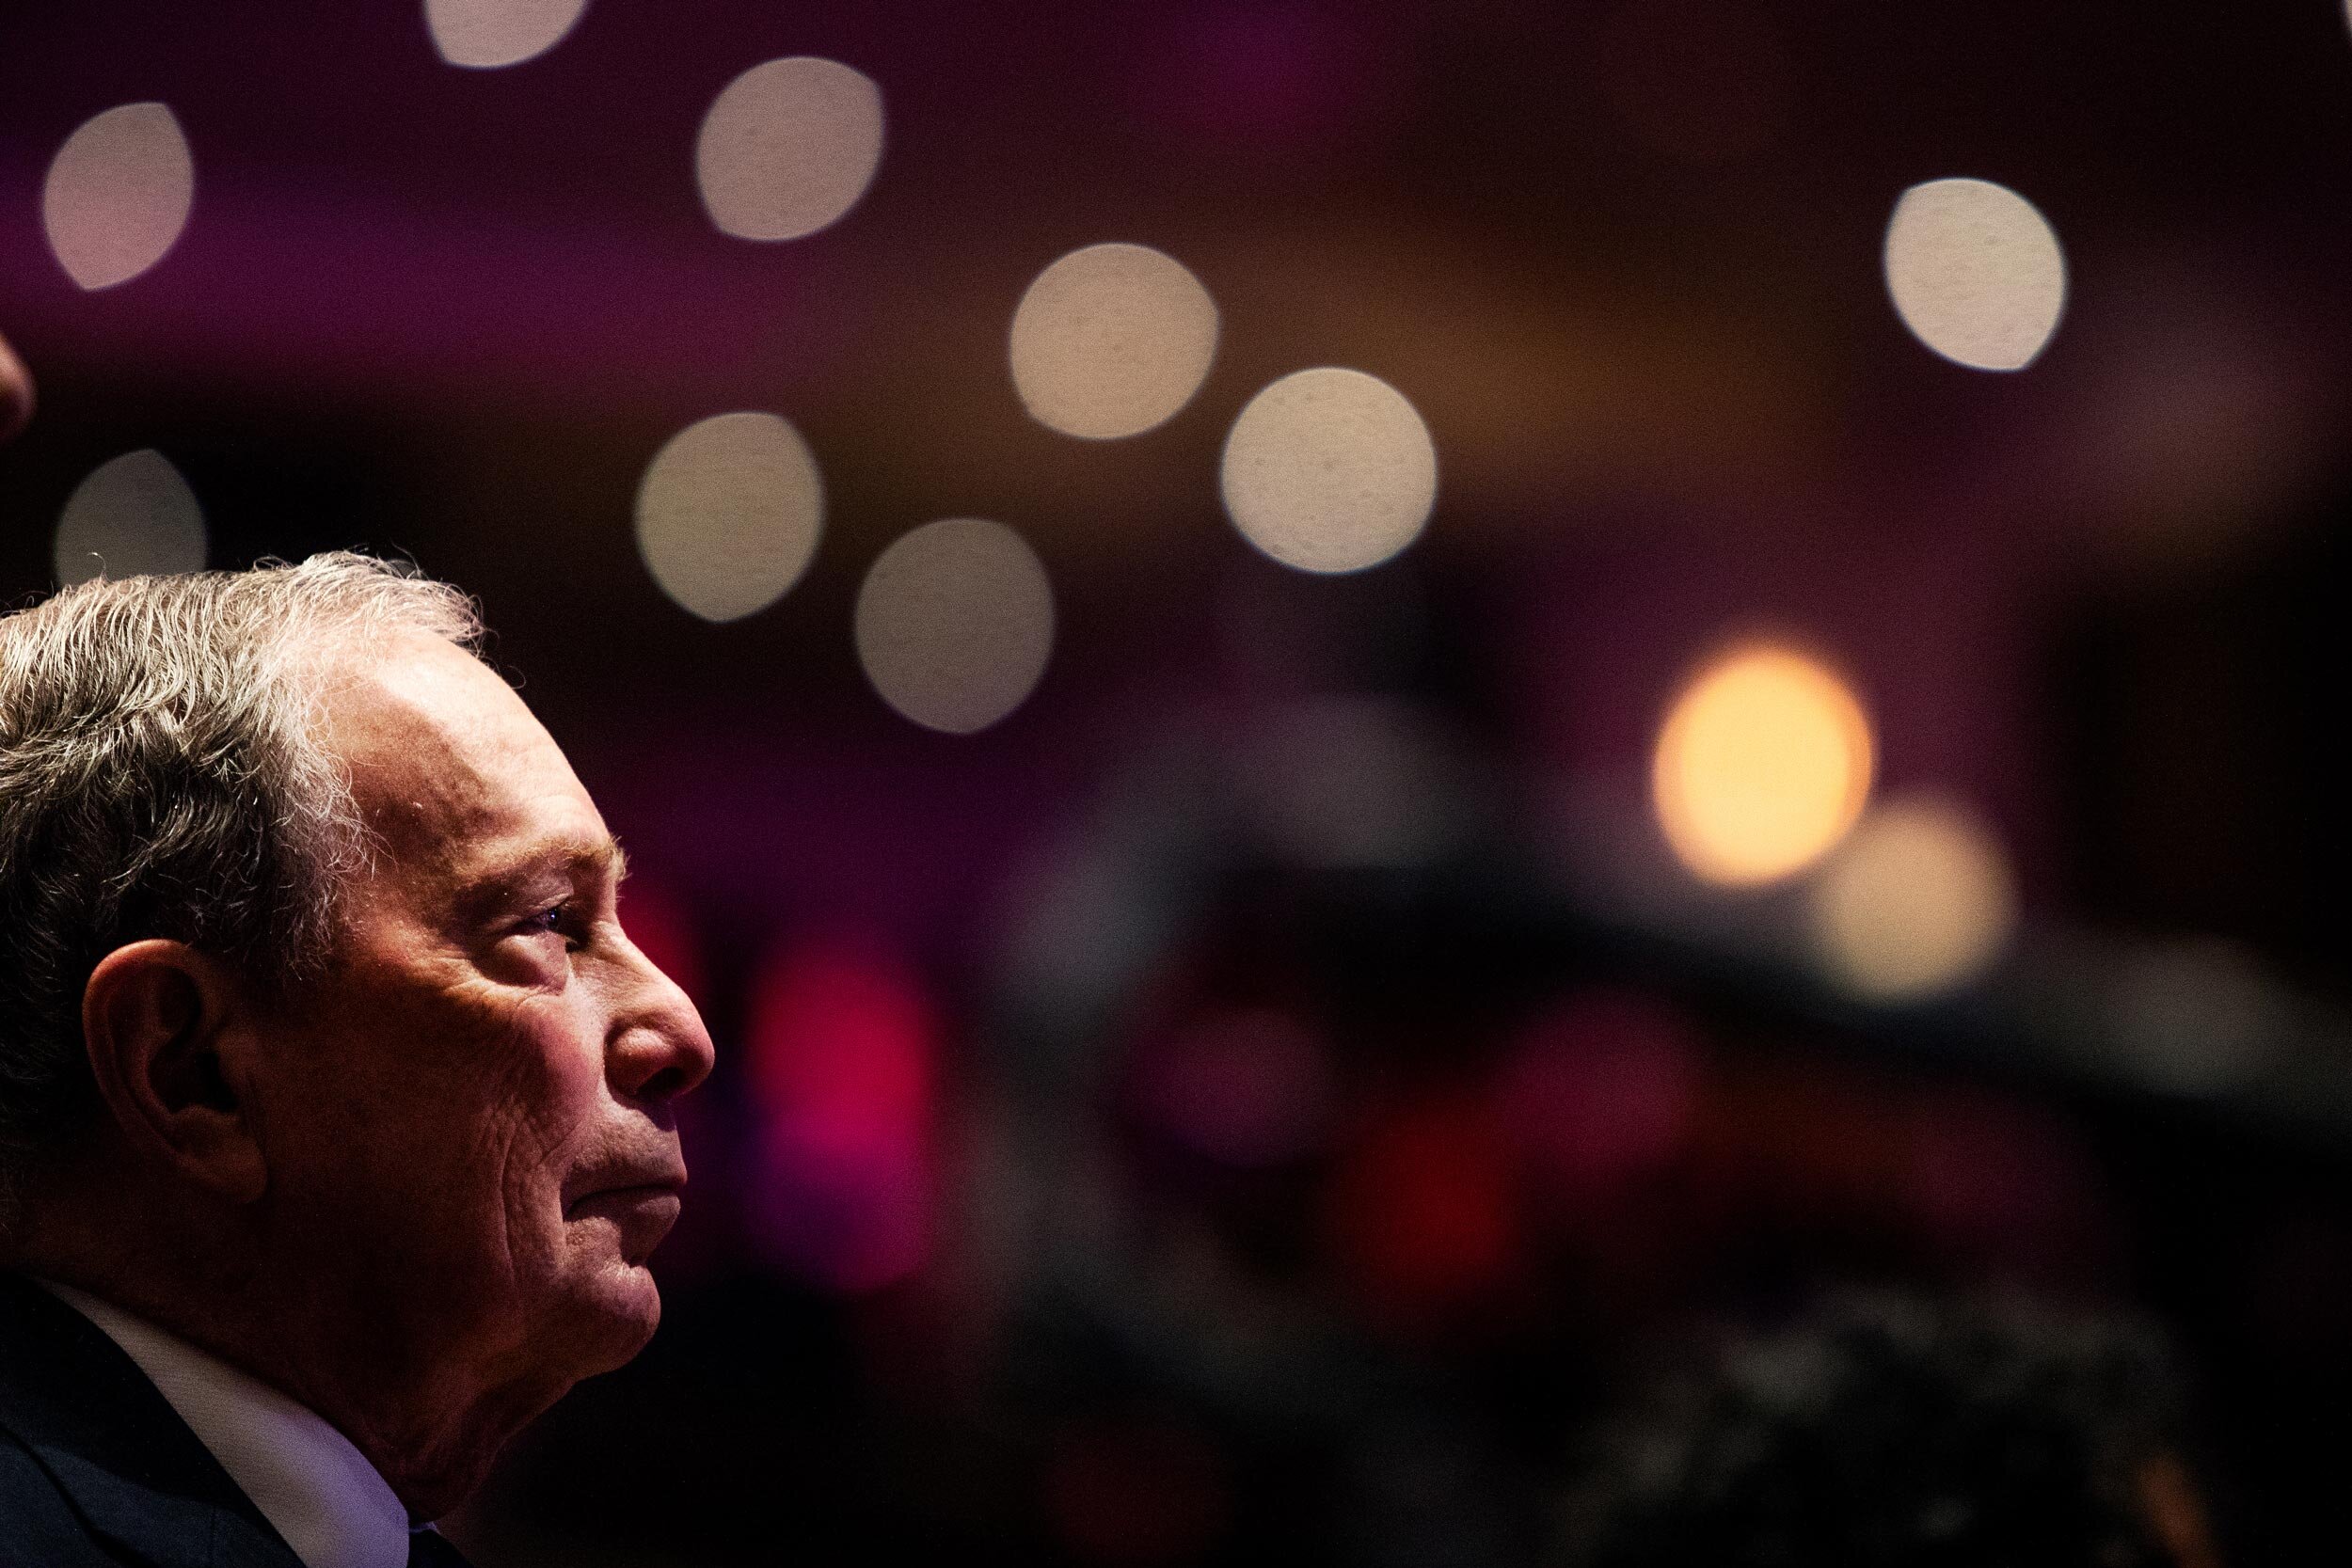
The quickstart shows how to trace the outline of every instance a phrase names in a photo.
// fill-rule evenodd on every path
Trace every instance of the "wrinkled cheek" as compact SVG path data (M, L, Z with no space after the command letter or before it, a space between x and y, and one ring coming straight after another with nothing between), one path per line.
M499 1175L512 1253L519 1269L558 1262L564 1237L564 1190L566 1178L591 1153L602 1077L601 1053L585 1048L580 1021L556 997L517 1009L503 1053L507 1068L497 1088L506 1132L500 1153Z
M568 1166L568 1129L548 1117L526 1117L511 1129L493 1167L498 1205L504 1218L502 1245L517 1273L538 1273L559 1246L564 1225L564 1179Z

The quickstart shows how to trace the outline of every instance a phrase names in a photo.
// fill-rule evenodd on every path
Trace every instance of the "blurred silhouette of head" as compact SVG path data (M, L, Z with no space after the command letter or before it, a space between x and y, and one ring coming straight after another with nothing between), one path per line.
M22 363L15 356L4 335L0 337L0 442L5 442L18 432L30 415L33 399L32 383Z
M2016 1306L1936 1304L1884 1294L1841 1298L1777 1332L1734 1338L1665 1376L1602 1432L1594 1473L1575 1493L1559 1564L1579 1568L2217 1568L2201 1499L2180 1455L2180 1381L2153 1331L2116 1320L2064 1318Z

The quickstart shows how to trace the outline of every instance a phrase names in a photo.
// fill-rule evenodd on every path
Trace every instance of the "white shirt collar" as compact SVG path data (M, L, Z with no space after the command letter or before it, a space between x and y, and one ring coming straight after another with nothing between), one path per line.
M86 1316L133 1359L308 1568L406 1568L410 1529L407 1513L378 1471L341 1432L305 1406L167 1332L73 1288L43 1280L43 1286Z

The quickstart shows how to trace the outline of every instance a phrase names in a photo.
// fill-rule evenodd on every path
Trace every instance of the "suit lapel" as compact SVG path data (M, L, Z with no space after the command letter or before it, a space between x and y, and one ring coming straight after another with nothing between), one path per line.
M157 1568L302 1568L299 1560L134 1362L96 1326L38 1285L18 1275L0 1274L0 1419L55 1481L95 1536Z
M241 1512L129 1481L70 1451L35 1446L31 1451L57 1483L96 1538L156 1568L300 1568L299 1560L265 1522L247 1518Z

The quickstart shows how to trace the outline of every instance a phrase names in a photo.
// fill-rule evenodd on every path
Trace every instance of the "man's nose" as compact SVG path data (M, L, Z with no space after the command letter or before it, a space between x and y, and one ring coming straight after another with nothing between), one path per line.
M707 1077L715 1063L715 1047L693 1002L646 956L625 939L628 993L615 1010L608 1050L608 1072L615 1094L642 1103L658 1104L691 1091Z

